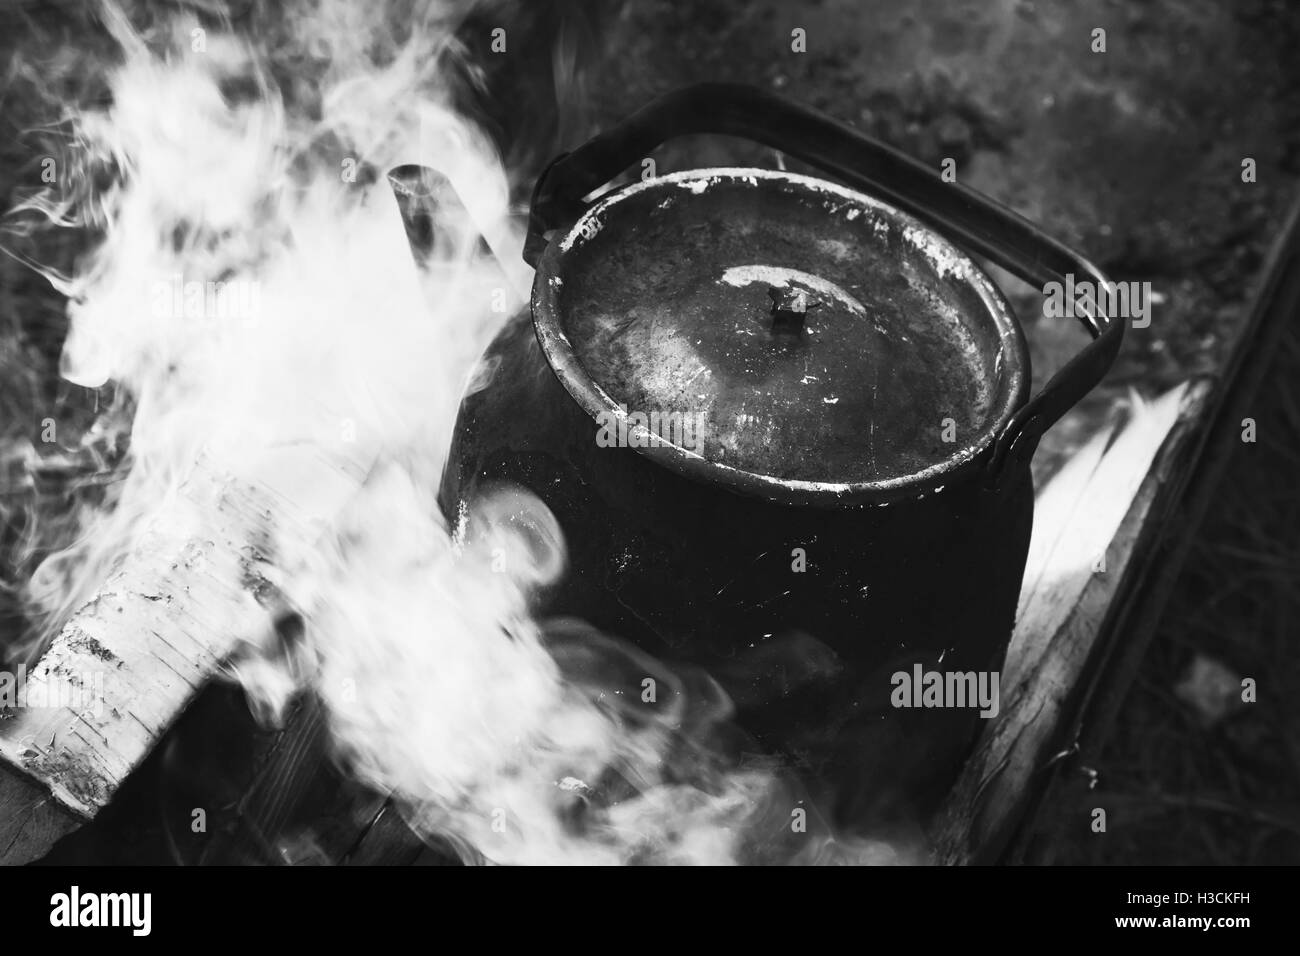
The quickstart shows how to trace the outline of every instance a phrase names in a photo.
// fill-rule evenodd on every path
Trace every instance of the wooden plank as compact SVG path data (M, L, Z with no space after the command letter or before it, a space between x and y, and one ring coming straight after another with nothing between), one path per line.
M1218 376L1198 379L1181 396L1178 411L1134 493L1124 494L1141 441L1131 442L1128 453L1121 453L1124 433L1082 484L1079 501L1068 509L1053 502L1063 482L1077 484L1096 456L1096 443L1108 441L1109 429L1099 433L1042 491L1037 504L1046 506L1047 527L1037 523L1017 625L1003 676L1003 709L993 726L987 729L939 819L933 836L935 859L944 863L986 863L999 859L1025 815L1044 805L1045 795L1058 778L1059 765L1073 764L1084 732L1081 711L1105 678L1125 684L1128 678L1106 667L1106 657L1118 642L1118 628L1128 610L1145 598L1136 592L1150 569L1162 528L1193 474L1212 419L1221 419L1228 384L1238 379L1243 356L1270 314L1275 323L1294 313L1300 288L1300 206L1296 203L1265 267L1252 311L1231 358ZM1049 566L1064 553L1083 559L1105 530L1108 501L1118 502L1126 509L1107 546L1105 574L1053 576ZM1151 626L1139 635L1124 631L1129 672L1137 665ZM1094 754L1122 694L1111 693L1098 730L1088 737L1089 751ZM1130 475L1107 475L1105 461L1111 458ZM1154 624L1159 602L1145 612L1148 625ZM1016 858L1024 858L1026 844L1021 840ZM1219 429L1240 426L1230 420Z
M76 829L85 820L53 799L40 782L10 767L0 768L0 863L23 863L43 856L58 839Z
M1099 755L1144 656L1192 540L1211 503L1232 451L1240 448L1241 420L1247 416L1285 327L1300 313L1300 201L1296 202L1264 269L1264 280L1254 300L1241 345L1222 375L1211 419L1200 430L1200 441L1182 442L1167 470L1164 500L1157 502L1134 543L1134 572L1125 576L1122 589L1106 610L1094 674L1079 706L1069 734L1073 756L1051 767L1050 780L1040 787L1029 823L1021 828L1007 855L1011 862L1050 863L1055 847L1036 839L1040 821L1048 807L1071 800L1070 793L1092 788L1091 765Z
M1017 621L1003 671L1001 712L985 732L940 816L933 836L935 857L943 863L985 862L1004 845L1032 790L1033 779L1051 755L1070 696L1083 673L1097 634L1096 625L1123 577L1131 554L1130 541L1140 528L1164 478L1153 462L1167 456L1179 424L1197 420L1209 387L1200 384L1173 389L1148 407L1140 406L1109 447L1110 429L1103 430L1040 492L1031 552ZM1104 571L1093 570L1104 553Z

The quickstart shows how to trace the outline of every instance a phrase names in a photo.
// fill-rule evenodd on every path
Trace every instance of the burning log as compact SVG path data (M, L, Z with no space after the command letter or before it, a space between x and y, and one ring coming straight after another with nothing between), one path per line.
M124 13L105 24L127 53L122 68L114 62L111 104L84 111L95 118L91 154L131 169L94 215L121 226L98 249L95 270L79 271L65 369L78 368L83 386L111 377L141 399L132 448L136 462L119 515L150 514L124 548L113 538L91 565L93 597L69 616L16 686L12 708L0 675L0 864L41 857L58 838L96 816L234 650L273 631L281 596L260 568L291 569L297 558L320 555L319 537L365 482L374 454L407 455L413 485L439 472L440 421L455 414L454 393L503 309L528 285L517 252L504 253L502 289L473 287L479 272L458 262L433 264L449 281L432 321L458 320L456 335L436 341L428 313L418 307L420 281L387 271L412 269L395 217L384 223L383 195L353 164L384 164L413 151L412 135L427 126L428 147L419 156L467 161L471 212L497 202L493 161L449 107L437 65L452 23L439 21L409 31L411 55L392 60L375 52L389 40L383 15L372 25L384 35L329 64L350 84L340 100L329 100L334 78L304 84L307 111L290 89L282 101L222 95L239 79L262 80L266 57L246 57L243 44L220 45L172 72L146 50ZM149 291L160 282L216 280L250 283L273 321L245 315L233 324L220 308L191 316L187 304ZM482 215L486 243L497 250L510 238L491 229L507 222L502 176L500 208ZM160 96L159 70L193 81L180 99ZM305 722L299 752L318 753L319 722ZM338 103L322 136L317 97ZM110 549L119 561L105 577L97 560ZM447 237L458 252L478 236ZM257 799L245 801L250 817L263 814ZM200 437L212 453L194 460ZM375 135L375 115L393 135ZM415 196L422 206L443 199ZM176 120L192 125L177 136Z
M17 707L0 719L0 864L23 863L43 855L57 839L92 819L108 802L239 642L254 639L272 626L267 583L257 570L262 557L251 550L248 541L315 541L364 481L370 463L361 454L348 458L309 446L297 446L275 457L257 482L234 481L204 459L99 592L71 618L28 672L16 695ZM220 518L194 534L193 518L201 514Z
M40 857L61 837L95 817L234 650L269 634L282 607L280 595L259 569L279 556L309 554L341 510L361 489L373 463L373 451L354 444L323 445L309 442L272 449L250 475L234 478L209 457L204 457L94 597L76 612L30 668L0 726L0 864L22 863ZM433 227L452 206L453 219L464 222L465 211L451 186L437 172L405 166L389 177L416 261L427 262L440 238ZM324 757L319 709L313 705L295 712L268 762L268 780L304 779ZM268 795L254 786L241 805L258 828L272 828L293 795ZM400 825L379 795L359 840Z
M42 856L57 839L96 817L228 657L242 645L270 636L284 600L261 569L313 553L341 510L360 491L379 451L373 443L344 441L294 441L235 451L256 462L238 461L237 474L212 455L202 456L92 598L77 610L23 675L10 707L0 683L0 864L22 863ZM400 218L419 264L438 258L437 243L465 241L466 236L440 235L435 228L469 221L465 208L446 178L422 167L402 167L390 179L397 207L381 237L388 286L402 285L401 303L420 302L420 285L397 231ZM271 759L289 773L320 748L285 744ZM503 286L518 286L521 278L502 268ZM249 814L260 817L258 795L250 793ZM366 288L376 276L358 274L355 287ZM307 740L320 736L313 724L304 731Z

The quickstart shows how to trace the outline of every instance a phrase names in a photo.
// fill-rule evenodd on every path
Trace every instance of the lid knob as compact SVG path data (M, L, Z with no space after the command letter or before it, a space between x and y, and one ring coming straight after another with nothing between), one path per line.
M773 318L772 331L776 333L798 334L803 328L809 310L819 307L823 304L809 289L796 284L769 287L768 295L772 302L771 313Z

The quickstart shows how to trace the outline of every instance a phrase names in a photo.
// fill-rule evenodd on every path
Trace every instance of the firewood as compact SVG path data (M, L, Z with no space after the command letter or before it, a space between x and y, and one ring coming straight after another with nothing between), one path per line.
M1031 783L1056 758L1051 752L1069 701L1079 690L1105 614L1131 555L1134 540L1159 488L1167 479L1159 465L1178 424L1196 419L1208 395L1206 383L1183 384L1148 405L1138 402L1134 415L1113 441L1111 428L1100 429L1037 496L1035 525L1017 619L1003 672L1001 713L985 730L931 833L936 863L991 862L1006 843L1035 789Z
M298 444L271 456L256 480L234 480L205 458L94 597L69 620L26 675L24 702L0 720L0 864L23 863L43 855L56 839L94 818L240 642L258 638L272 626L272 608L264 604L268 589L257 570L260 559L249 542L274 541L311 545L362 484L371 464L362 453L328 452ZM206 519L195 536L195 516Z

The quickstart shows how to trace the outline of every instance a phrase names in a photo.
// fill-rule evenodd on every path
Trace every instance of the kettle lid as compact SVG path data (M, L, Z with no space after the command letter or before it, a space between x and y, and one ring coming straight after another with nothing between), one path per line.
M540 265L534 292L534 317L543 347L559 343L574 356L623 427L619 437L645 436L728 468L781 481L886 485L933 473L978 454L1021 400L1027 374L1023 338L1001 293L969 258L913 218L869 196L809 177L757 169L710 169L661 176L610 194L592 206L552 248Z

